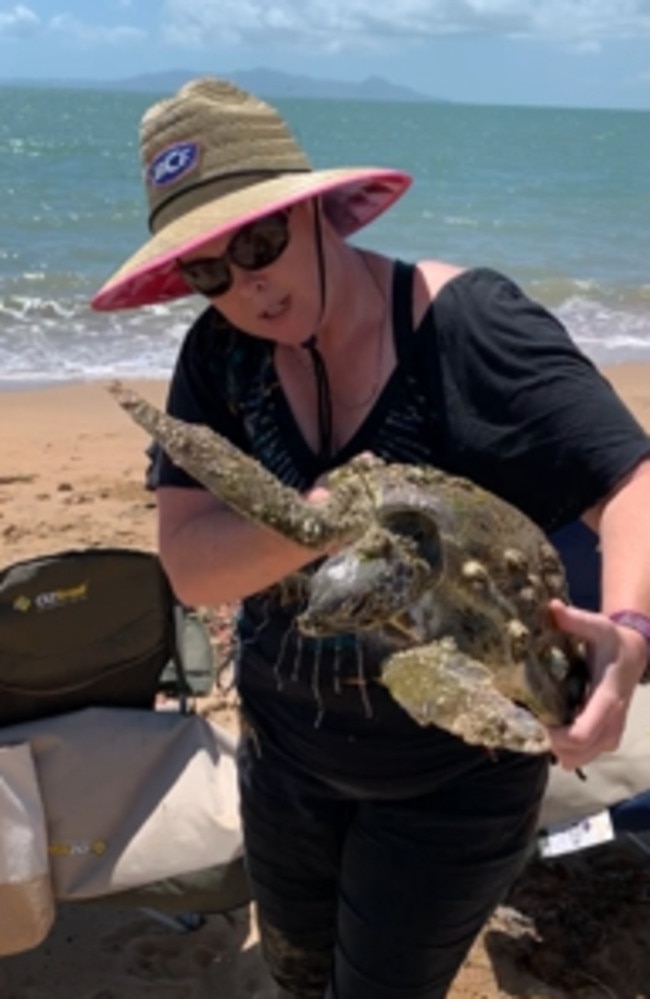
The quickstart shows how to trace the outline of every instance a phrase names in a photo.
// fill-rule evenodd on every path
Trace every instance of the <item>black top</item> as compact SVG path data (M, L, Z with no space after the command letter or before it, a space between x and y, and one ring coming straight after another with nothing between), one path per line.
M650 450L650 440L591 362L578 351L559 322L508 279L488 269L468 270L446 283L414 331L412 320L413 267L397 262L393 282L393 326L398 364L372 409L353 437L328 465L334 467L365 449L391 461L432 464L469 478L518 506L548 532L570 522L608 493ZM245 708L280 751L341 782L363 776L365 785L428 772L462 744L434 728L419 729L375 681L380 663L366 639L351 636L314 640L301 637L292 623L298 608L280 607L269 590L244 600L239 620L238 684ZM227 326L211 307L197 321L184 340L171 386L168 410L184 420L208 424L254 456L284 482L304 492L328 468L307 445L287 403L273 366L273 345ZM159 485L197 486L195 481L161 455L154 477Z

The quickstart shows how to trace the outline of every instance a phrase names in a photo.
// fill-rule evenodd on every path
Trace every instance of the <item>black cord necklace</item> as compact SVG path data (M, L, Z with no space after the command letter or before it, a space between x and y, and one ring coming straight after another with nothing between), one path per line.
M385 336L385 328L388 316L389 302L372 270L362 256L367 270L384 302L383 312L378 335L376 370L375 380L368 395L362 400L352 404L337 396L332 390L325 362L318 347L317 334L313 334L299 345L308 352L316 384L317 398L317 412L319 443L319 458L324 461L331 459L333 452L333 401L335 400L346 409L361 409L374 399L380 386ZM324 315L326 303L326 273L319 204L315 201L315 213L314 230L320 299L320 320Z
M333 427L332 401L329 380L324 360L318 347L316 334L314 333L300 345L306 349L311 359L317 391L317 413L319 440L319 460L328 461L332 457ZM320 305L321 320L325 309L325 265L319 203L315 199L314 229L319 283Z

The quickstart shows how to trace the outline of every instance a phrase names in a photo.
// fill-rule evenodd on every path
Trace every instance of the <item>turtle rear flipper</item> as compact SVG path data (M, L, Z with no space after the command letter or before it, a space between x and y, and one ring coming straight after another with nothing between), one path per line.
M399 705L420 725L435 725L458 736L469 744L532 754L541 754L549 751L550 745L546 729L528 710L513 703L497 690L493 682L493 675L488 668L460 651L452 639L444 638L426 645L396 653L386 660L382 670L382 682Z

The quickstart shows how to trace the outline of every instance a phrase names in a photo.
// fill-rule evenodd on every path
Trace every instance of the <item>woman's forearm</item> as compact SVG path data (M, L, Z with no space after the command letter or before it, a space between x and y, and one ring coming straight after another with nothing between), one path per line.
M224 506L211 503L178 517L178 497L160 498L159 539L160 557L177 597L188 605L214 605L241 599L274 583L319 557L319 552L313 552L245 519Z
M650 461L645 460L628 479L600 508L598 525L602 558L602 610L608 614L622 610L636 610L650 615Z

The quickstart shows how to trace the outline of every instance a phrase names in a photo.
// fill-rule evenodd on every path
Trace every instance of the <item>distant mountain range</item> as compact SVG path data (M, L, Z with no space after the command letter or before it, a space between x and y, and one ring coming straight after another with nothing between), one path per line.
M439 99L408 87L395 84L379 76L371 76L360 82L335 80L298 75L262 68L230 72L222 74L237 84L263 97L276 98L326 98L342 100L413 102L444 102ZM186 81L202 74L196 71L172 70L164 72L144 74L119 80L90 80L78 79L38 80L22 79L0 80L0 85L90 89L103 89L137 91L166 94L173 92Z

